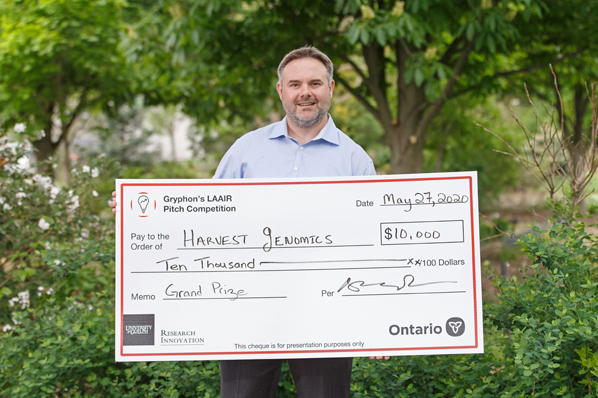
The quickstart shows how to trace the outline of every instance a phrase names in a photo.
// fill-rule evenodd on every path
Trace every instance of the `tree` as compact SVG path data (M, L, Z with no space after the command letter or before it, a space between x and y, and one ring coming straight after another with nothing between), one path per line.
M540 98L545 106L550 110L553 106L559 117L555 119L562 133L561 139L570 143L566 148L570 155L572 170L581 178L584 172L583 163L592 147L591 131L588 127L592 121L592 98L591 83L597 81L598 75L596 52L593 48L598 31L596 20L598 13L598 1L574 0L566 2L558 13L548 13L544 18L545 23L541 25L525 26L521 28L523 35L535 34L538 42L544 43L543 47L529 45L524 48L528 58L532 63L546 65L554 54L563 59L569 54L575 55L553 65L540 68L531 73L523 73L520 79L527 83L527 88L532 96ZM563 102L567 102L568 106L562 106ZM523 98L527 95L522 93Z
M125 63L118 46L123 26L123 0L23 0L12 2L5 1L0 4L0 125L9 126L18 122L27 123L38 161L43 161L51 157L63 141L67 147L73 124L84 111L93 107L104 106L107 110L109 102L118 104L132 100L131 89L136 79Z
M204 0L164 0L154 6L170 13L170 21L162 23L166 49L172 53L172 60L181 64L189 81L186 87L195 93L185 103L187 112L209 118L228 108L232 114L250 115L257 111L267 97L275 98L272 72L284 54L294 48L307 44L315 45L331 56L337 66L336 81L350 92L381 125L391 152L391 173L421 172L427 130L449 100L465 93L484 94L510 88L507 78L548 65L549 61L559 62L589 49L587 42L567 47L568 52L557 51L558 37L547 43L541 43L546 37L524 27L540 26L546 14L554 15L548 22L552 31L559 32L559 16L567 6L562 0L485 0L477 1L437 0L379 1L341 0L330 2L316 2L304 0L255 1L251 2ZM543 47L548 57L534 63L521 51L529 46Z

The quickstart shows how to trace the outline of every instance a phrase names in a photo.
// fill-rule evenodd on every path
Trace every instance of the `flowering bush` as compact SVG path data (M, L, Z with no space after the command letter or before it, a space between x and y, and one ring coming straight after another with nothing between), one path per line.
M0 303L0 323L5 329L13 323L11 314L17 306L30 306L40 295L51 291L56 293L59 298L77 291L84 293L69 276L84 267L105 267L113 261L113 219L103 219L90 210L100 200L95 190L101 170L108 166L103 159L95 159L93 163L73 172L71 184L66 187L57 187L50 177L38 174L30 168L27 161L31 146L24 140L10 142L7 137L0 137L0 234ZM14 131L24 131L24 126L16 125ZM90 291L95 288L88 286Z

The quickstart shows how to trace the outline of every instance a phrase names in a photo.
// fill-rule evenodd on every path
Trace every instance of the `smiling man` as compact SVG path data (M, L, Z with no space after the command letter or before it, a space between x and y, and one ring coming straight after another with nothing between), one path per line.
M277 90L287 116L281 121L248 133L235 142L224 156L217 169L214 178L280 178L375 175L375 169L372 161L362 148L336 127L329 113L334 86L332 62L325 54L313 47L304 47L288 53L279 64ZM349 398L350 392L352 358L316 358L312 359L289 359L288 362L296 385L299 398ZM276 398L282 360L221 360L221 398ZM309 216L295 208L298 216Z
M214 178L248 178L376 175L372 161L362 148L336 127L328 111L330 107L334 86L332 61L323 53L312 47L304 47L288 53L279 64L277 89L287 116L281 121L248 133L235 142L220 162Z

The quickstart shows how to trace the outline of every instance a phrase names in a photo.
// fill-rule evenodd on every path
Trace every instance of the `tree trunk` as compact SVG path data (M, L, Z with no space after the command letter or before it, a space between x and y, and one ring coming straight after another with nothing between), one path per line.
M579 202L579 198L583 193L582 183L586 174L586 166L585 162L588 149L587 140L584 136L584 117L588 107L589 99L584 86L577 85L575 89L574 98L574 110L575 114L574 118L570 145L568 149L571 157L571 162L572 168L571 172L573 177L571 187L575 202Z
M173 118L168 129L171 145L171 158L173 162L177 162L176 153L176 149L175 144L176 146L175 133L175 129L176 131L175 124L175 119Z
M40 173L46 175L53 175L53 171L52 166L44 162L48 161L55 152L57 147L57 143L52 142L52 133L53 123L50 116L49 120L45 123L45 127L44 131L45 135L36 141L31 142L35 149L35 156L37 164L37 168Z
M413 80L409 83L405 83L404 72L407 68L406 63L409 55L403 45L397 43L396 51L399 71L398 78L398 117L396 123L389 126L383 126L391 151L391 174L404 174L421 173L423 168L423 154L425 139L425 130L417 135L427 104L423 86L417 87Z

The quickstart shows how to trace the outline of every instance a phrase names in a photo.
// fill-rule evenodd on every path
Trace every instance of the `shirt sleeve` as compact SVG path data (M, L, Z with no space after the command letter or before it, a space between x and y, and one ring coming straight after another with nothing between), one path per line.
M240 154L237 148L237 141L229 149L221 160L213 177L213 179L238 178L242 178L241 171L239 166L240 162L238 161Z
M370 176L377 175L372 159L367 154L362 148L359 148L362 153L362 156L359 156L359 161L354 164L353 172L352 176Z
M364 171L364 172L363 176L368 175L372 176L377 175L373 161L370 159L368 159L367 165Z

